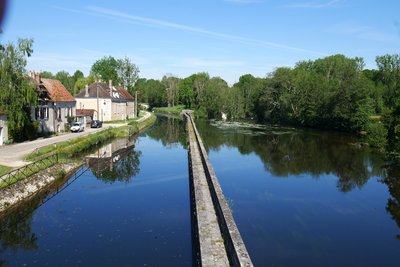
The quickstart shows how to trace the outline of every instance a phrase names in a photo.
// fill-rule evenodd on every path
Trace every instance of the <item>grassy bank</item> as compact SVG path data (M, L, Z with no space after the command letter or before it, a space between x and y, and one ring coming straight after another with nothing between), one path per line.
M153 108L154 112L164 113L169 114L178 115L178 117L184 108L185 110L185 106L183 105L177 105L179 106L169 107L165 107Z
M40 148L25 158L26 160L31 161L35 160L38 157L55 152L56 152L60 155L60 159L68 159L85 152L96 146L101 145L113 139L122 137L126 137L135 134L146 127L152 124L156 119L155 115L152 114L151 117L144 121L139 123L135 121L130 121L127 126L123 126L115 128L108 128L99 132L82 137L74 138L74 139L58 143L56 145L52 145Z
M0 165L0 176L4 174L9 172L11 169L11 168L6 166Z

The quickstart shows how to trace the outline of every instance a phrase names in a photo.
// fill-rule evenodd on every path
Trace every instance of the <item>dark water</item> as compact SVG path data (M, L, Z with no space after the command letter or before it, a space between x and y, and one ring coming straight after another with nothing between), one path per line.
M158 123L134 140L117 140L86 158L86 163L91 168L62 191L44 204L40 205L46 195L40 196L8 216L0 219L0 266L190 266L192 261L190 211L187 160L187 152L175 138L180 130L184 139L183 124L176 120L159 119Z
M400 266L400 177L396 169L385 169L380 157L356 145L353 137L346 135L272 127L236 127L226 124L198 121L197 125L209 152L209 156L224 192L233 210L233 214L254 264L260 266Z

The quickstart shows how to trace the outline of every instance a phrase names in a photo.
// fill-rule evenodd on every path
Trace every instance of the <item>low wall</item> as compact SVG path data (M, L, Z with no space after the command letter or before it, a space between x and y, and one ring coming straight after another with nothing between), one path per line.
M194 122L191 114L186 112L184 115L187 121L187 126L189 138L189 153L191 181L191 190L193 193L192 199L193 203L192 207L197 216L194 219L197 242L195 242L199 248L199 265L206 266L204 259L207 260L207 255L203 255L202 246L212 246L209 244L202 244L205 240L201 238L201 226L208 223L207 218L203 218L201 213L199 214L198 202L197 195L209 194L211 198L214 213L218 221L218 226L213 226L218 229L223 239L225 252L231 266L253 266L252 262L233 217L232 213L224 196L221 187L215 174L200 136ZM206 186L197 185L195 174L199 172L200 167L198 163L194 164L195 158L199 158L201 162L201 171L206 179ZM195 191L204 191L199 194Z

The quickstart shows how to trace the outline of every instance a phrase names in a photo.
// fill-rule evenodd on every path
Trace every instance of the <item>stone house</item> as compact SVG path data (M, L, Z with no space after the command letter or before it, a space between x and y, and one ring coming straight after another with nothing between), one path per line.
M38 101L37 106L31 108L31 120L39 122L38 129L39 132L58 132L65 131L68 124L68 117L74 117L76 114L76 100L59 80L41 78L39 74L30 72L30 75L38 93Z
M4 144L8 139L8 132L7 121L7 117L6 115L2 110L0 106L0 146Z
M85 87L75 97L77 103L77 107L83 113L87 110L94 110L93 116L93 120L97 119L103 121L122 120L135 117L135 98L129 94L128 91L123 88L113 86L111 79L108 84L101 82L97 82Z

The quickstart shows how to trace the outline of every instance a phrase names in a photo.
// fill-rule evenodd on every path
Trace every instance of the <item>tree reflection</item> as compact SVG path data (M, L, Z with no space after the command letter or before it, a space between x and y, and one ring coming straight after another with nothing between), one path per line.
M35 250L38 248L37 241L37 236L33 233L31 228L33 213L41 203L46 194L42 194L39 196L34 198L28 203L21 205L21 206L0 218L0 255L4 253L7 250L12 250L14 253L18 250ZM0 266L4 266L8 263L6 261L0 258Z
M96 178L108 183L121 182L130 182L132 178L138 174L140 169L139 170L141 152L134 149L135 140L131 140L124 138L126 139L121 139L115 140L111 143L104 146L94 153L86 157L87 166L91 169Z
M210 125L208 121L197 120L196 124L208 150L219 150L221 146L235 147L243 154L255 153L262 161L266 170L279 177L286 177L290 175L308 174L317 179L320 175L327 174L332 174L338 177L337 188L342 192L348 192L356 188L360 188L365 185L369 178L373 176L381 176L383 161L376 155L369 153L355 145L350 144L357 142L352 136L342 133L338 134L319 131L304 130L281 127L266 126L264 129L255 128L227 127L223 128Z
M186 136L185 125L182 119L174 117L162 116L157 116L158 122L152 126L149 130L146 131L147 136L153 139L161 142L164 145L162 146L171 147L179 144L185 147L186 143Z
M386 210L390 213L392 217L396 222L399 228L400 226L400 171L398 167L399 166L389 166L387 170L387 175L384 179L383 181L388 187L391 196L388 200L386 207ZM400 240L400 235L399 233L396 237Z

